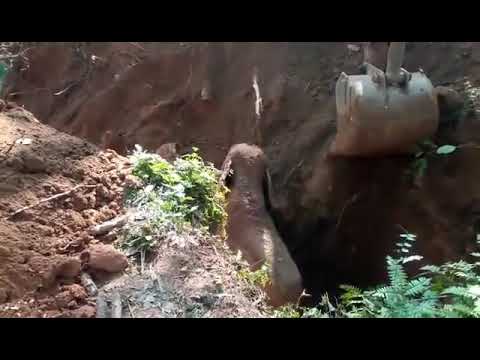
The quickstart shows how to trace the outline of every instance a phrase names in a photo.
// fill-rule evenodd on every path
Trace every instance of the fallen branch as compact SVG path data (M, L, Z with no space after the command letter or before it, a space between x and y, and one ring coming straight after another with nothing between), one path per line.
M131 306L130 301L131 300L127 299L127 303L128 307L131 317L131 318L135 318L135 315Z
M260 119L262 114L263 106L263 100L260 94L260 90L258 82L258 77L256 72L255 71L253 78L253 82L252 86L255 92L256 99L255 102L255 115L256 113L258 119Z
M96 301L96 318L106 318L108 317L107 313L107 309L108 309L104 294L99 294Z
M254 133L256 140L258 146L261 146L262 142L262 138L261 134L260 123L262 117L263 109L263 100L260 93L260 88L258 82L258 78L257 71L255 70L253 78L253 83L252 85L255 92L256 99L255 104L255 111L256 117Z
M53 93L53 96L59 96L65 93L75 86L78 85L79 82L77 81L72 83L66 87L64 89L57 92Z
M82 286L86 289L87 293L89 296L93 296L97 295L98 291L98 289L96 285L89 274L85 272L83 272L80 277L80 279Z
M29 210L43 204L53 200L60 199L58 198L64 197L81 188L95 188L96 186L97 185L93 185L81 184L82 185L78 185L71 189L65 192L57 194L48 198L40 200L40 201L32 205L24 207L16 211L5 218L3 220L7 220L27 210Z
M107 234L108 233L115 228L121 227L127 224L130 215L126 214L128 215L123 215L110 220L98 225L94 226L90 231L91 234L96 236L101 235Z
M115 291L113 295L112 302L112 318L122 318L122 303L120 293L117 291Z

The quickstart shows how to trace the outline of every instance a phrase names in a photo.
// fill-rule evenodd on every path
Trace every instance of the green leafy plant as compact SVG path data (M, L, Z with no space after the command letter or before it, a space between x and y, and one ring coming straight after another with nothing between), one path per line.
M126 198L127 205L135 209L136 217L135 221L128 225L122 245L132 253L144 253L151 252L161 240L168 236L199 229L203 232L212 232L223 228L227 216L225 212L227 188L220 184L219 179L220 174L211 163L205 163L198 153L198 149L193 149L192 153L176 159L173 165L157 155L145 152L140 146L136 146L135 152L130 156L134 166L132 173L142 182L142 187L129 189Z
M456 146L447 144L447 145L438 146L431 141L427 140L418 145L418 150L415 154L413 159L410 164L410 167L407 173L415 180L419 180L425 175L428 168L429 163L429 159L435 156L446 156L454 153L459 148Z
M238 275L243 279L249 283L250 285L257 286L264 288L270 283L270 270L268 264L263 264L261 268L255 271L251 271L249 268L245 267L239 270Z
M300 318L302 317L302 313L297 306L296 306L292 304L288 304L278 308L273 311L273 317L278 318Z
M463 260L456 262L449 262L440 266L431 265L425 266L421 269L432 278L432 289L442 296L444 304L440 312L443 317L480 317L480 276L479 272L480 262L470 263ZM476 258L480 257L479 253L473 253L472 256Z
M414 234L407 233L400 235L401 240L397 245L397 257L386 257L389 284L379 286L369 290L362 290L352 286L341 286L344 291L340 298L340 302L333 305L326 294L314 309L292 309L283 312L283 315L302 313L301 317L314 317L319 318L330 317L365 318L476 318L480 317L480 262L470 263L464 260L446 263L439 266L430 265L420 268L423 272L411 278L405 268L406 264L421 260L422 256L412 255L412 249L417 237ZM473 258L480 258L480 253L472 253Z

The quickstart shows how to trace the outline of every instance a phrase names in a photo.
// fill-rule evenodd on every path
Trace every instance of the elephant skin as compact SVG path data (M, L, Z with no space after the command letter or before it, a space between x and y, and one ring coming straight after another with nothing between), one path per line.
M227 228L228 237L227 241L229 246L236 251L240 250L242 254L251 267L252 272L260 269L266 262L269 266L271 284L265 289L273 306L280 306L289 302L297 302L302 293L303 287L301 275L286 246L279 234L267 209L264 189L266 182L266 158L262 150L256 146L244 144L237 144L230 149L224 164L224 172L230 171L230 176L226 179L231 191L229 197L228 209L229 218Z

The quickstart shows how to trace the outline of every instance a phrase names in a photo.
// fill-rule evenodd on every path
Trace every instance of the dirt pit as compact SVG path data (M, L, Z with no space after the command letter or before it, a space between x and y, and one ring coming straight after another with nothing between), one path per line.
M7 100L15 101L34 113L41 122L96 144L104 143L104 134L111 133L106 145L123 154L137 143L152 151L166 143L176 143L181 154L197 146L204 158L220 166L231 146L240 143L258 144L266 154L272 185L269 211L281 236L299 267L308 290L319 294L345 283L364 287L382 282L386 279L385 256L392 253L399 236L405 229L417 235L416 251L429 263L439 263L463 257L474 248L478 231L480 195L478 164L480 153L475 147L465 147L448 157L433 156L422 179L414 183L408 174L413 160L408 157L388 157L373 159L325 159L325 153L336 131L335 83L340 73L358 74L363 58L360 43L305 43L301 42L263 43L127 43L112 43L27 44L29 57L20 61L6 78L3 94ZM467 79L477 90L480 84L480 42L412 42L407 44L405 68L413 72L421 68L436 86L463 88ZM479 116L461 119L454 115L441 118L441 130L432 140L438 145L480 144ZM256 113L257 96L253 86L254 79L258 80L262 106L260 120ZM33 170L43 168L37 160L29 159L28 166Z

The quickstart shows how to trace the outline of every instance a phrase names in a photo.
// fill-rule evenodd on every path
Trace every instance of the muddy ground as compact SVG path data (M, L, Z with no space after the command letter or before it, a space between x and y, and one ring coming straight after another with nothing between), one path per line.
M463 256L474 247L480 197L478 163L480 152L474 147L466 147L449 157L432 159L422 183L414 184L405 174L412 160L406 157L366 159L325 159L325 151L335 132L334 86L340 72L357 73L362 60L362 52L346 43L300 43L88 43L52 45L29 45L27 60L20 62L7 80L3 96L24 106L41 121L63 131L124 153L136 143L153 150L164 143L177 142L181 153L196 145L207 159L220 166L231 145L244 142L260 144L268 158L273 187L270 211L282 236L300 267L307 286L312 292L320 292L342 283L368 285L385 279L384 256L392 250L399 234L405 229L418 235L417 250L429 262L438 262ZM413 72L421 67L436 85L460 86L466 76L474 85L478 85L480 72L480 43L424 43L408 43L405 68ZM446 121L434 141L439 144L478 143L480 134L476 117ZM255 113L256 96L252 85L255 75L258 81L263 104L260 120ZM110 139L103 136L108 129L114 133Z

